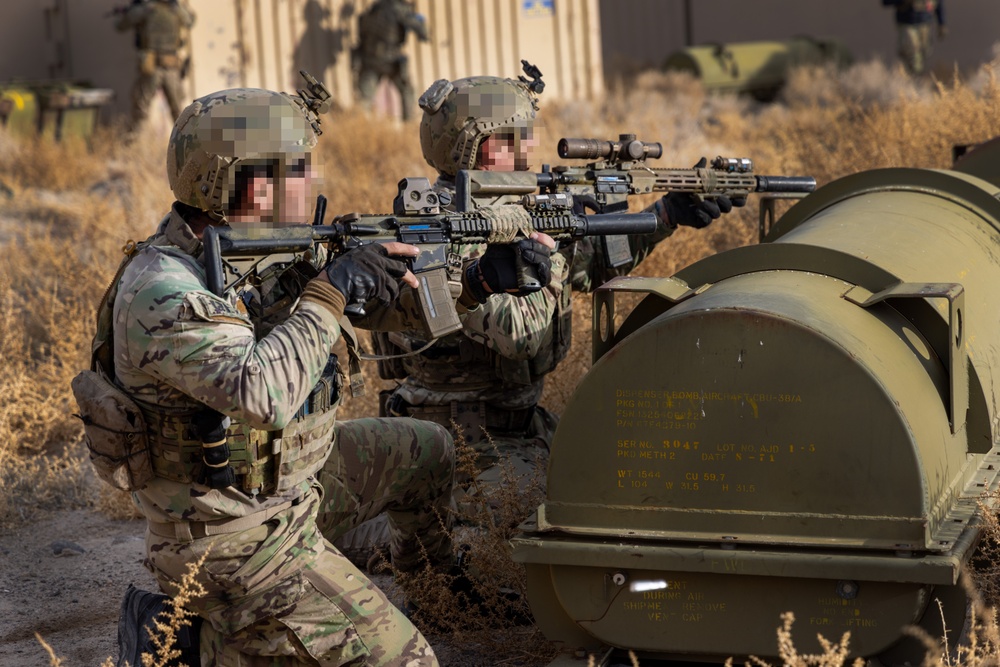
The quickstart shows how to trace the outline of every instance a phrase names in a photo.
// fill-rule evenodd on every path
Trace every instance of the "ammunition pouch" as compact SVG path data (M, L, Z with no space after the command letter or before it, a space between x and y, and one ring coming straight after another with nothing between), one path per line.
M140 74L147 76L152 76L156 71L156 53L149 50L141 50L139 53L139 59L138 61Z
M148 76L155 74L158 69L180 70L182 63L180 56L175 52L159 52L151 50L139 50L139 69L141 74Z
M235 477L236 487L248 493L283 493L317 472L330 452L336 412L340 400L343 379L336 356L331 355L320 379L293 420L282 431L264 431L239 422L231 423L226 431L225 444L228 449L228 462ZM188 411L167 411L157 406L139 404L147 425L152 471L159 477L182 483L203 483L209 476L205 463L204 443L195 426L195 413Z
M72 381L72 389L80 410L77 416L83 421L85 442L93 465L100 478L118 489L133 491L144 488L154 474L147 432L147 423L138 404L106 377L104 373L87 370L78 374Z
M157 68L168 69L180 69L182 63L181 59L177 53L156 53L155 58Z
M143 411L148 427L152 468L156 476L176 482L189 484L205 480L208 473L204 462L203 444L194 427L194 414L189 411L174 413L165 413L161 407L143 406ZM230 425L226 432L225 442L229 450L229 463L235 476L237 488L250 493L270 493L275 487L275 457L272 451L276 433L252 428L247 424L237 422Z

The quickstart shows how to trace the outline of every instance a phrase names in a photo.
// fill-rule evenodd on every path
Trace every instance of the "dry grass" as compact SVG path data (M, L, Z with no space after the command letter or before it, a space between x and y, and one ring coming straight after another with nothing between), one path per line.
M536 664L554 657L555 649L529 621L532 616L528 605L524 566L512 561L509 543L519 525L534 511L544 495L544 480L540 469L529 480L519 476L512 465L501 457L500 482L496 488L485 489L475 480L479 472L477 451L460 437L456 440L458 474L468 481L468 501L461 503L452 537L463 553L464 577L453 571L445 572L428 564L415 573L394 572L395 582L405 593L415 624L426 631L450 635L462 645L476 646L479 652L490 655L500 665L506 661ZM391 569L391 563L383 561L383 567Z
M183 652L176 648L179 635L183 628L191 626L192 619L198 615L188 608L191 601L206 594L204 587L198 580L199 573L208 555L208 551L197 560L186 565L187 571L182 577L177 594L166 601L170 611L161 611L152 621L153 627L146 627L155 653L143 653L140 657L143 667L195 667L178 661ZM40 634L35 633L35 637L48 654L51 667L61 667L63 662ZM108 656L100 667L113 667L115 663ZM125 661L127 667L129 663Z
M163 174L165 137L144 136L128 151L109 132L87 146L13 139L0 132L0 209L0 240L6 251L0 271L0 495L0 529L27 522L37 511L92 503L115 512L131 512L120 496L98 497L89 477L68 380L87 363L96 305L118 263L123 242L148 236L171 200ZM667 157L658 161L663 166L691 166L703 155L752 156L760 173L813 174L821 184L856 171L889 166L948 167L952 144L977 142L1000 134L999 59L966 82L918 83L879 63L860 63L842 74L819 69L797 71L778 105L766 106L734 96L707 96L694 80L678 75L645 74L636 77L629 88L613 87L606 99L596 104L544 101L541 162L557 163L555 141L562 136L612 137L627 131L664 144ZM430 173L420 154L416 124L399 126L347 112L329 119L318 151L325 160L330 213L388 211L399 177ZM683 228L654 252L638 271L644 275L665 275L715 252L756 241L756 207L752 204L701 232ZM585 294L574 298L574 344L570 356L549 378L543 403L561 413L577 381L590 365L590 300ZM343 418L374 414L378 380L373 366L367 369L369 396L345 403ZM984 592L992 605L997 592ZM995 628L991 615L983 625Z

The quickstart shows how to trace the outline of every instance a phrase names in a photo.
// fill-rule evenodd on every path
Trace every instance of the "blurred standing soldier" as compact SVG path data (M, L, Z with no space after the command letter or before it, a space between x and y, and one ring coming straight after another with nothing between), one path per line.
M357 72L359 93L364 108L371 109L378 84L383 77L387 77L398 90L401 98L402 118L405 122L411 118L414 104L414 90L409 71L408 58L402 51L408 32L413 32L423 42L429 41L424 17L415 12L412 3L407 0L377 0L359 16L359 43L352 53L353 65Z
M382 398L384 414L415 417L444 425L476 450L480 472L476 480L491 507L499 503L494 497L508 465L524 484L544 472L558 417L539 405L545 377L565 358L571 343L571 289L589 291L617 275L627 274L680 224L701 228L746 200L731 201L725 197L703 201L689 194L669 193L650 208L659 216L659 230L647 236L629 238L633 261L613 269L606 261L602 240L578 242L552 256L550 281L545 289L518 299L506 294L482 292L477 295L481 307L462 315L463 329L431 343L410 333L379 328L372 336L382 378L398 381L397 387ZM453 194L458 170L528 171L538 139L535 133L537 94L542 88L539 72L534 82L485 76L436 81L419 99L423 114L419 132L424 159L439 172L435 189ZM362 525L336 542L356 562L364 562L373 547L386 543L387 529L376 521ZM463 258L478 257L485 251L482 245L468 244L453 246L450 252ZM460 504L464 494L456 488Z
M187 63L180 55L195 19L193 12L176 0L141 0L130 5L121 12L116 25L118 31L134 30L136 47L138 52L138 73L132 89L131 100L131 130L136 132L148 116L151 104L157 92L162 89L174 120L178 117L184 104L182 81L186 74Z
M912 74L919 75L927 72L934 41L932 34L932 24L936 22L937 28L937 39L942 39L946 36L947 30L945 25L943 7L944 0L882 0L884 6L895 6L895 19L897 26L899 55L906 69Z

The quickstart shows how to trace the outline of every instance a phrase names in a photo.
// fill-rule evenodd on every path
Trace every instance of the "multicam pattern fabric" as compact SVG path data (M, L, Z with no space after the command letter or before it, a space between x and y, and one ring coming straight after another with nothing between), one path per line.
M402 0L377 0L359 19L359 44L353 54L355 66L358 72L358 88L362 103L370 109L380 78L387 77L400 93L403 120L409 120L414 106L415 90L410 77L408 59L401 51L408 32L413 32L421 41L427 41L428 37L426 25L409 3Z
M405 42L408 32L413 32L422 42L428 39L427 27L422 19L415 11L411 3L404 0L378 0L359 17L359 36L360 42L357 48L357 55L365 65L384 67L393 63L402 55L402 47Z
M219 91L194 100L177 119L169 140L167 152L167 171L170 187L178 201L206 211L221 212L231 197L235 169L241 162L303 155L316 145L318 138L299 97L258 89L237 88Z
M437 665L428 643L379 590L326 541L316 526L319 509L346 525L343 515L361 505L391 509L394 522L393 555L403 563L416 560L423 545L434 558L447 559L451 546L438 514L449 505L454 456L450 440L442 428L413 421L366 420L343 425L333 465L322 470L329 487L339 484L344 493L324 500L321 484L307 475L284 491L254 494L156 478L133 496L148 520L147 563L165 593L173 594L189 563L207 554L198 578L209 594L193 604L205 620L201 632L203 665L340 665L359 659L366 665ZM206 290L204 269L196 259L201 243L177 212L172 210L148 245L138 252L123 273L114 307L114 365L118 383L133 397L168 414L184 416L208 406L234 419L282 435L320 376L340 331L335 313L306 299L264 337L259 337L238 293L219 299ZM285 447L314 451L313 443L282 442L278 455L282 469L296 452ZM306 460L312 471L319 470L337 443L327 436L322 456Z
M445 429L439 425L406 418L380 419L369 418L340 422L336 429L336 447L318 475L324 494L318 518L319 527L327 538L333 540L362 522L386 512L390 518L390 550L394 567L405 572L416 570L427 562L445 564L451 561L451 544L447 533L436 527L451 520L453 509L450 493L454 471L454 450L441 444L450 440Z
M119 31L135 30L139 64L137 76L131 95L131 126L136 127L148 117L150 107L157 92L162 89L174 119L179 115L184 105L184 98L178 51L182 45L186 31L193 25L195 17L191 11L178 3L156 2L146 2L131 7L119 17L116 27Z
M569 346L570 304L566 259L559 252L552 256L552 278L544 290L522 297L505 294L494 295L476 309L459 313L464 329L437 340L428 350L379 365L383 377L402 380L389 401L389 414L405 414L442 424L477 450L483 486L493 488L499 481L501 460L509 461L524 480L546 467L549 444L557 422L555 416L537 405L543 389L544 377L561 360ZM419 349L428 343L407 332L405 316L392 327L378 326L378 330L397 329L391 333L373 333L378 353L400 356ZM487 247L481 244L454 244L450 251L467 262L480 257ZM440 190L450 190L448 182L439 180L435 187Z
M191 11L177 2L165 2L161 0L156 0L132 5L119 17L115 28L120 31L135 29L137 34L137 48L141 50L150 50L161 53L176 53L183 44L184 32L194 24L195 16Z
M943 0L883 0L883 5L894 6L898 35L898 53L903 64L911 74L924 74L928 69L934 43L932 28L935 23L938 27L939 36L943 35L945 23Z
M477 309L461 315L464 329L439 340L426 351L400 358L379 368L383 377L402 380L387 403L406 406L402 413L443 424L459 435L450 424L454 419L463 438L478 450L482 487L489 488L499 478L498 465L503 458L509 460L521 476L529 477L545 470L549 445L559 418L537 405L544 386L544 377L563 359L571 337L571 289L588 292L615 276L627 274L647 256L657 244L674 233L655 203L648 210L657 214L660 221L654 234L628 237L634 261L616 268L607 265L601 237L586 238L554 254L550 284L542 291L522 298L496 294ZM373 334L378 352L397 356L420 349L426 342L404 332ZM483 432L489 412L516 412L530 410L519 428L510 431L489 427L490 439ZM452 251L468 261L477 257L486 249L483 245L454 245ZM451 181L439 178L436 189L452 191ZM468 413L481 407L480 416Z
M421 147L425 160L441 174L453 178L459 170L473 168L479 146L488 135L505 128L532 128L537 109L536 96L520 81L495 77L476 76L450 82L441 80L432 85L420 98L420 105L424 112L420 128Z
M912 74L922 74L926 72L928 67L933 48L932 23L928 22L907 24L901 23L897 25L898 37L898 49L900 58L907 70Z

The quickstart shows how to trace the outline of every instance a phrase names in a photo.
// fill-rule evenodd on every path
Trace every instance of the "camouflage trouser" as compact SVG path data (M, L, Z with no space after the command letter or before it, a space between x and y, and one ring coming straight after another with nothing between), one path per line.
M431 409L419 410L412 407L408 409L421 418L447 425L453 436L460 437L475 451L478 474L473 477L461 472L456 473L454 497L462 524L475 523L484 510L495 511L503 502L502 486L505 480L515 481L521 494L527 492L530 487L544 484L549 448L558 420L557 416L537 405L527 427L522 433L491 432L487 438L482 429L469 424L459 425L460 433L455 433L451 425L451 411ZM347 533L323 529L324 535L359 564L364 565L374 548L385 546L389 533L382 518L374 518L358 530Z
M499 431L487 431L488 435L480 428L477 435L472 428L466 428L462 436L466 442L476 452L478 473L474 478L464 473L456 474L455 497L461 516L476 516L476 508L484 503L494 509L502 502L501 486L506 478L517 483L519 490L523 493L530 487L544 483L550 445L559 417L537 405L528 427L523 433L506 433Z
M138 129L148 116L151 105L157 93L162 89L170 109L173 119L177 118L185 106L182 82L179 69L156 67L150 72L139 71L131 92L131 129Z
M492 427L473 411L459 412L447 406L409 406L404 409L411 416L440 424L448 429L455 438L464 442L475 450L478 473L474 478L460 470L455 477L455 497L462 516L470 516L470 502L485 498L491 506L498 502L494 497L505 476L513 476L522 492L533 484L544 483L549 457L549 449L559 418L541 406L535 406L526 426L514 432ZM392 410L393 400L387 402L387 409ZM457 424L458 433L452 425L452 419Z
M415 93L413 85L410 78L407 58L403 57L391 63L374 63L366 61L361 62L358 77L358 87L361 101L365 108L370 109L373 102L378 84L382 77L387 77L400 93L401 102L402 120L406 121L410 119L413 112Z
M450 552L450 542L434 511L449 506L455 454L444 429L410 420L363 420L338 423L332 463L322 472L323 484L334 492L326 499L318 482L297 502L254 529L185 541L147 533L147 562L165 593L173 595L188 563L208 554L197 578L207 591L190 605L205 621L200 633L202 665L265 667L331 666L340 665L435 667L438 660L422 635L368 578L321 536L316 520L320 512L324 522L351 524L349 513L363 507L392 508L396 522L393 546L403 560L416 560L417 536L435 552Z
M932 22L927 22L919 24L898 24L899 55L906 69L912 74L922 74L926 72L928 67L932 49Z
M317 476L325 492L317 523L323 534L330 542L360 524L385 512L389 518L391 539L390 550L395 567L403 571L412 571L422 566L422 552L435 564L450 562L452 550L450 536L444 526L449 525L454 515L450 497L454 476L454 450L447 432L436 424L405 418L370 418L338 423L335 449Z

